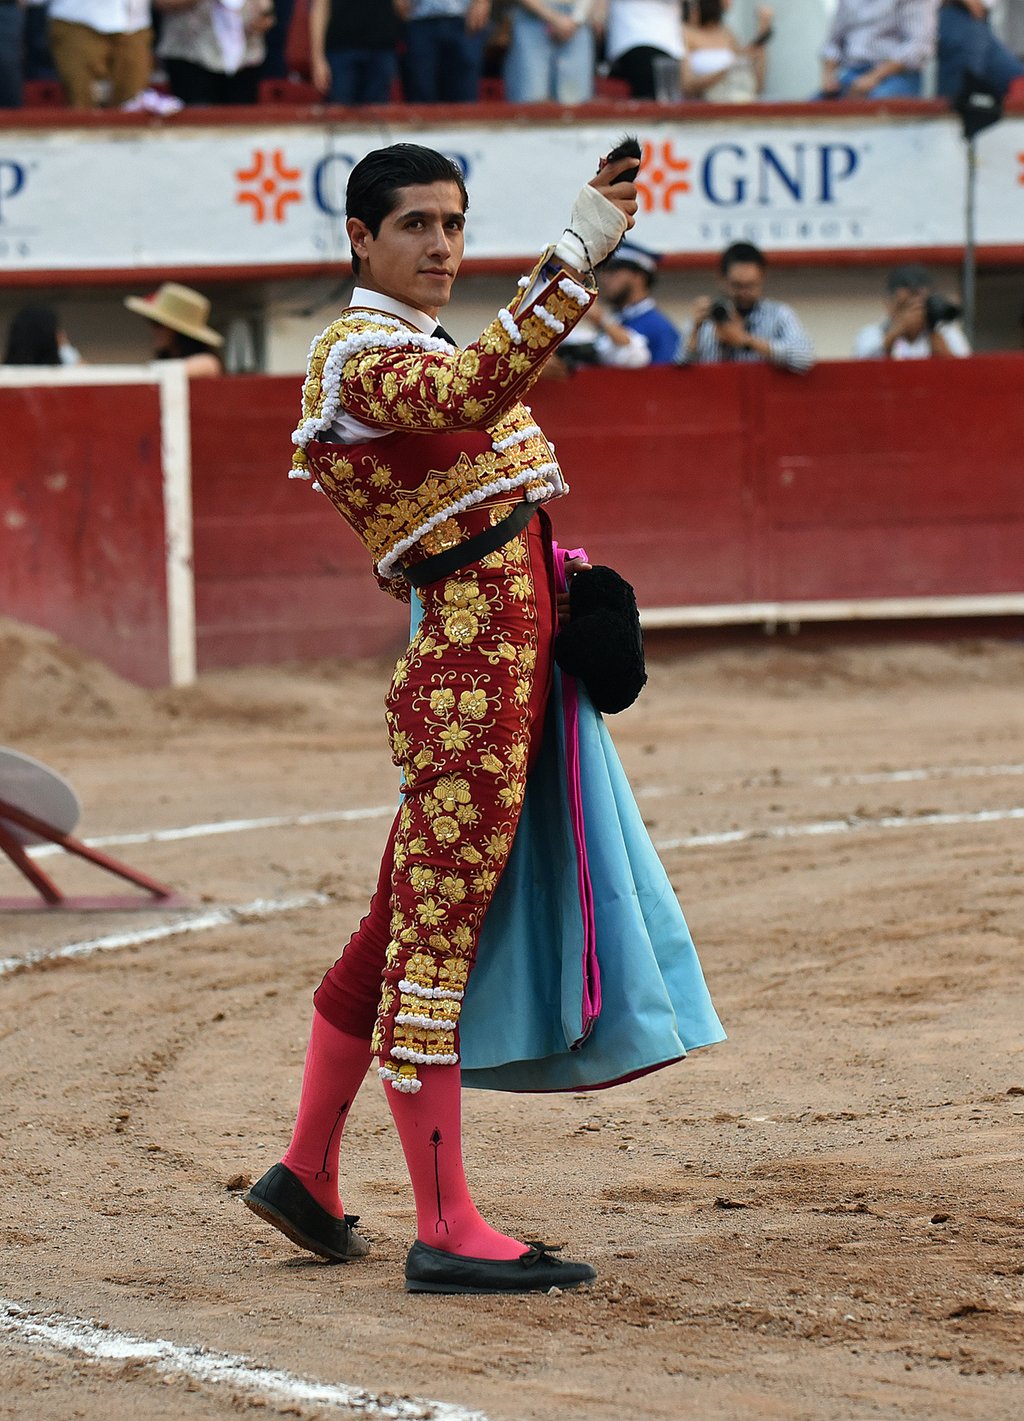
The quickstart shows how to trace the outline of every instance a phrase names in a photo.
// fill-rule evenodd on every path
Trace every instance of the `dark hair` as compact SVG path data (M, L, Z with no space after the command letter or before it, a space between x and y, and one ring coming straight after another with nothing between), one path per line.
M638 274L644 278L648 290L652 289L657 282L658 274L625 257L618 257L613 254L605 263L599 265L598 270L610 273L619 270L626 270L633 273Z
M158 320L152 324L161 325L163 329L170 331L172 339L170 344L156 355L155 359L184 359L196 354L214 354L220 360L219 352L208 342L200 340L162 325Z
M19 310L11 321L4 363L8 365L61 365L61 360L58 341L58 315L51 307L30 306Z
M398 205L398 194L404 187L442 182L453 182L459 187L463 213L468 209L469 201L462 171L457 163L438 151L415 144L400 143L370 152L351 170L346 191L346 216L360 219L376 238L382 222ZM352 262L354 273L359 274L359 259L353 251Z
M696 0L694 7L696 14L696 24L701 27L722 23L724 19L724 11L723 0Z
M892 294L900 290L930 290L934 283L930 270L922 264L911 263L900 266L894 269L888 274L886 284L887 291Z
M743 263L753 263L757 265L763 270L766 266L766 259L762 250L752 243L743 241L732 243L723 253L720 259L720 270L725 276L733 265Z

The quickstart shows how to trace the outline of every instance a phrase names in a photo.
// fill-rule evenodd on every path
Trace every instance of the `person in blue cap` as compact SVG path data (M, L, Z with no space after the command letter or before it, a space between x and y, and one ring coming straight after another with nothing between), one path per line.
M661 257L636 243L623 240L601 268L599 274L600 300L585 318L599 329L595 349L596 363L603 365L631 368L670 364L675 360L681 341L681 332L656 305L651 293L656 280Z

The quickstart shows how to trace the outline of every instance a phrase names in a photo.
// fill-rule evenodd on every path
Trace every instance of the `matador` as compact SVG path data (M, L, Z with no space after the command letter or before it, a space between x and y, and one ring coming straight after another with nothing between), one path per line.
M368 549L376 578L391 594L414 603L416 631L396 667L384 704L391 752L401 775L401 799L368 913L318 988L293 1139L283 1157L245 1195L247 1205L301 1247L335 1261L355 1260L369 1249L339 1197L339 1155L349 1110L374 1056L403 1148L416 1198L417 1237L406 1259L405 1286L421 1292L520 1292L576 1286L597 1276L592 1266L560 1259L549 1245L512 1238L484 1221L465 1183L461 1142L462 1038L470 1024L521 1057L527 1085L497 1081L499 1088L530 1088L529 1046L515 1045L504 988L476 1007L471 979L481 943L499 942L486 967L493 978L504 953L519 954L509 978L526 982L516 1015L524 1026L550 1009L511 919L503 911L525 800L538 774L558 676L551 655L565 581L584 561L556 549L544 505L568 492L559 462L524 399L559 343L578 323L596 296L593 272L632 224L637 190L619 178L632 159L606 163L576 199L569 225L475 342L460 349L437 323L462 259L468 199L461 170L446 156L418 145L400 144L372 152L353 168L348 185L346 225L358 284L348 307L311 345L291 473L325 495ZM602 1085L660 1065L721 1036L689 940L668 966L652 951L649 967L671 1036L634 1061L633 1044L649 1032L641 1010L629 1024L630 1049L611 1065L588 1058ZM583 1060L593 1040L614 1040L587 988L584 1026L571 1046ZM682 1029L675 999L682 990L701 1023ZM602 936L584 932L595 980ZM559 921L537 958L556 957ZM568 1088L578 1081L555 1073L549 1088ZM653 932L650 918L617 938ZM554 852L541 854L549 871L560 862Z

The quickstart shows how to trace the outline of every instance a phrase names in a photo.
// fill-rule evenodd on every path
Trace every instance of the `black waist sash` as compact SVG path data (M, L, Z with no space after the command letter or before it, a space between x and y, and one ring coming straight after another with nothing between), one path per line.
M525 500L516 505L510 514L495 524L482 530L455 546L402 569L402 574L411 585L417 588L442 579L479 560L486 555L502 547L528 525L539 505Z

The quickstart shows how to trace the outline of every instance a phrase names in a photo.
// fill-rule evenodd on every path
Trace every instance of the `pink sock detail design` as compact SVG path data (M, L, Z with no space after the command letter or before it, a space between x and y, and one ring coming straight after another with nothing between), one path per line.
M384 1089L400 1137L414 1191L419 1241L432 1247L463 1256L493 1260L517 1258L528 1246L488 1226L471 1199L464 1172L461 1136L461 1071L458 1065L424 1067L420 1073L421 1089L413 1094Z
M339 1194L339 1156L341 1140L348 1113L370 1065L371 1053L370 1042L341 1032L315 1010L306 1057L298 1112L291 1142L281 1161L326 1211L336 1217L343 1217L344 1210Z

